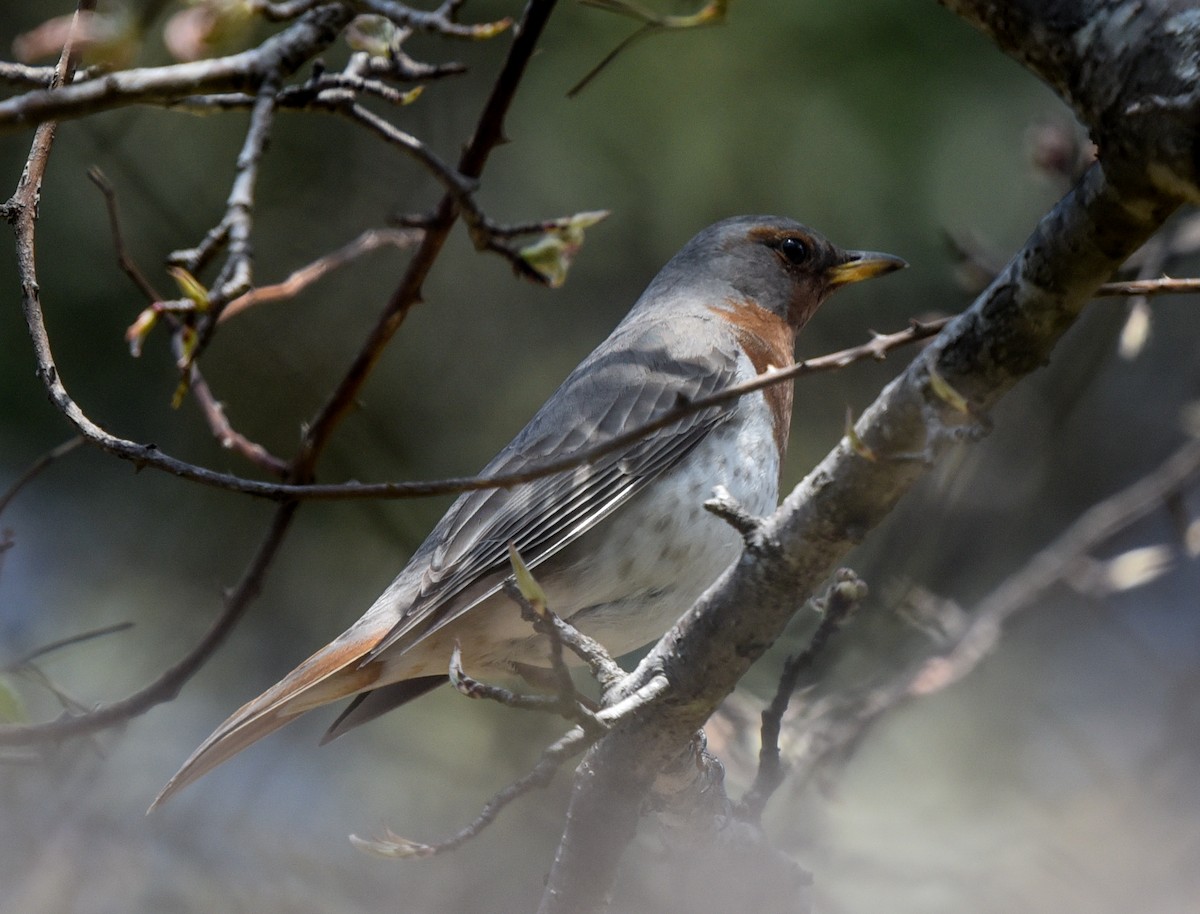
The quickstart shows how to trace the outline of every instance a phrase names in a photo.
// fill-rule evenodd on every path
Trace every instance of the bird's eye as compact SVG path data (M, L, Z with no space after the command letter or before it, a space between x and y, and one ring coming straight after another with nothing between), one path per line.
M778 248L784 257L793 265L800 265L808 258L809 252L809 247L804 241L796 237L787 237L780 242Z

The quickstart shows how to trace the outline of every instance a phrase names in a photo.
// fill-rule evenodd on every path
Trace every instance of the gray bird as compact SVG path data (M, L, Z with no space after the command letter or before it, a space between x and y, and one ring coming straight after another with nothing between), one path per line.
M793 391L790 380L680 419L590 463L510 488L470 492L458 498L392 583L356 623L271 688L236 711L192 755L155 800L155 805L236 753L308 710L356 695L325 736L330 739L445 683L453 646L460 644L464 669L475 677L523 675L532 682L544 677L549 659L545 639L535 635L501 587L511 572L507 550L511 542L536 575L552 610L619 655L657 639L740 554L738 534L702 506L720 484L752 514L774 511L790 423ZM793 362L796 335L837 287L897 270L907 264L891 255L843 250L790 218L745 215L718 222L699 233L660 271L615 330L574 370L527 425L481 472L485 476L517 473L577 453L657 419L675 407Z

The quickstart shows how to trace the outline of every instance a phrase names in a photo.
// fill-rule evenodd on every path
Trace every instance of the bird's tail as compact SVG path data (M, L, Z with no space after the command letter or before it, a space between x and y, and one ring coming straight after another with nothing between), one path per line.
M352 629L310 657L278 683L240 708L215 730L193 753L165 786L150 806L148 813L181 789L253 743L279 728L304 712L371 688L381 675L383 664L377 661L363 665L359 663L378 642L378 638Z

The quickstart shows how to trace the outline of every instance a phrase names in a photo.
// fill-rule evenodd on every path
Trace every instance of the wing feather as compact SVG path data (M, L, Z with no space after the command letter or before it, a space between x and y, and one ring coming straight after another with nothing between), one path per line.
M416 598L399 612L395 625L364 660L396 647L406 648L498 591L508 573L508 543L513 543L531 568L537 566L596 525L655 478L670 469L728 416L728 407L715 407L689 414L632 445L582 466L513 487L468 493L459 498L413 558L414 565L425 551L427 563ZM583 363L522 431L483 471L484 476L521 472L554 459L575 454L659 418L685 401L700 399L734 382L739 354L732 348L710 347L682 359L667 352L660 327L642 331L636 340L614 340ZM459 599L470 588L470 599Z

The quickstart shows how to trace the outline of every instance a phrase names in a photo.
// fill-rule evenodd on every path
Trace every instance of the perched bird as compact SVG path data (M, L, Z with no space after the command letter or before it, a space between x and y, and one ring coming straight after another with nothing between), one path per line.
M535 682L549 665L546 639L536 635L501 587L511 572L507 549L511 542L536 575L552 610L619 655L659 638L741 552L737 532L702 508L719 484L752 514L774 511L792 410L791 381L683 417L593 462L509 488L475 491L459 497L385 592L354 625L271 688L236 711L191 756L158 796L156 804L241 750L307 710L356 695L325 736L329 740L446 682L451 653L457 641L465 670L475 677L519 674ZM575 369L521 432L482 470L483 475L511 474L577 453L770 368L792 365L796 335L837 287L901 269L906 263L890 255L842 250L809 228L784 217L743 216L720 221L697 234L657 275L611 335Z

